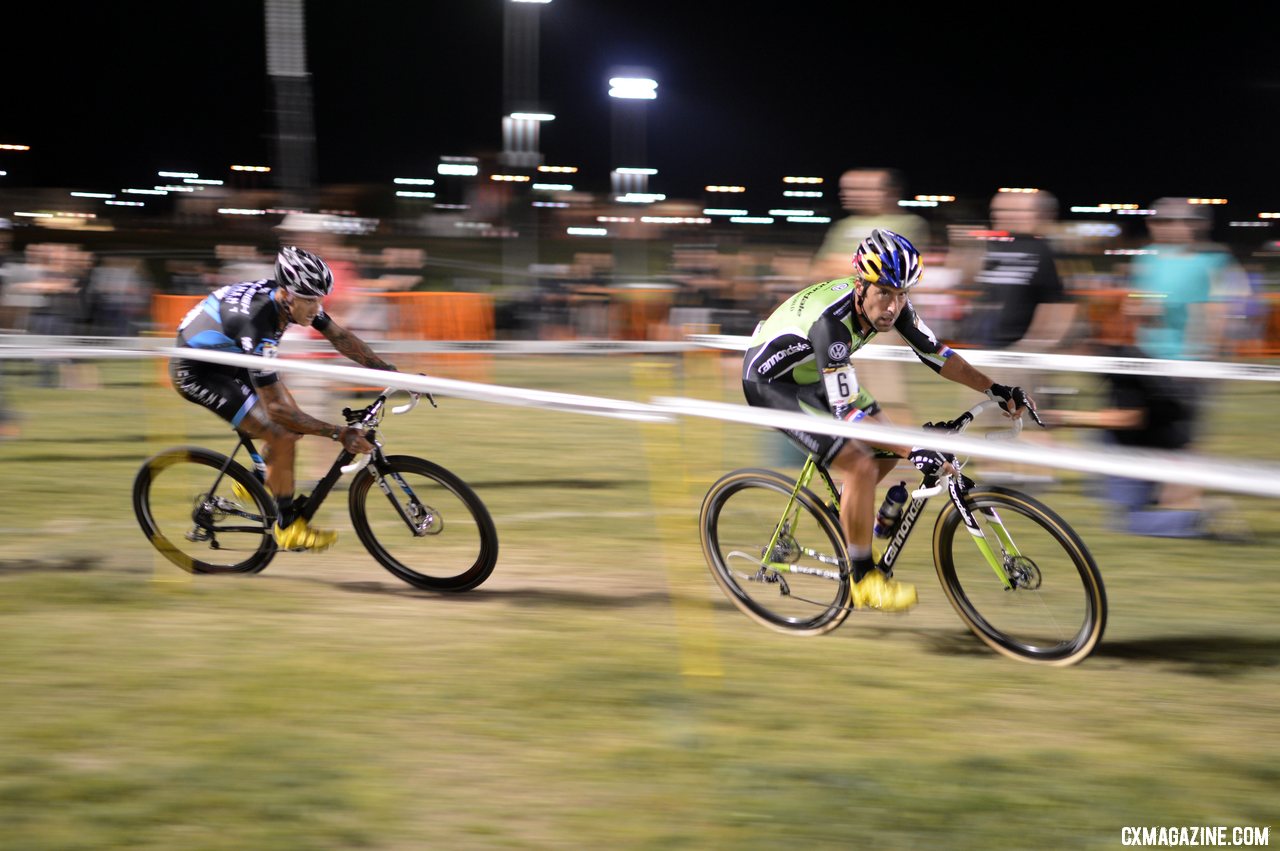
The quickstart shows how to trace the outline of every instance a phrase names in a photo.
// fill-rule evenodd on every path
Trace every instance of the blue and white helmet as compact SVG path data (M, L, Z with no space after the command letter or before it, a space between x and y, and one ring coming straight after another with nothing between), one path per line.
M275 268L275 278L278 285L299 296L315 298L322 298L330 294L333 286L333 274L327 264L318 256L295 246L285 246L278 252Z
M922 276L923 264L919 253L909 240L893 231L877 228L860 243L854 257L854 265L859 279L865 284L872 284L906 290L916 285Z

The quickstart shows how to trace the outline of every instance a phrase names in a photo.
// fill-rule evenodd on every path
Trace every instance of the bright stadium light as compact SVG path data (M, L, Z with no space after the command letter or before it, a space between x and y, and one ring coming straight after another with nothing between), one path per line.
M198 173L169 171L157 171L158 176L168 178L197 178L199 177Z
M556 116L554 114L544 113L514 112L510 114L511 119L542 122L555 120Z
M649 100L656 99L656 90L659 84L654 80L647 78L625 77L614 77L609 80L610 88L608 92L610 97L622 99L645 99Z

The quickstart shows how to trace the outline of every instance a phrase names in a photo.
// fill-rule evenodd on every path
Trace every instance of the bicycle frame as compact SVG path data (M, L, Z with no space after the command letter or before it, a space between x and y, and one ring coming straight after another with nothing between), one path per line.
M366 427L365 438L375 446L373 452L357 460L357 455L343 448L329 469L309 495L298 499L298 516L310 522L343 474L355 472L372 462L375 472L375 481L388 497L415 536L423 537L429 519L421 503L406 482L388 464L376 431L372 426L380 422L388 398L395 388L387 388L380 393L378 398L367 408L356 411L344 409L343 413L349 423ZM265 480L266 464L249 435L237 432L238 442L210 488L210 493L214 493L241 448L245 448L261 481ZM415 518L410 516L402 505L391 496L387 478L394 478L409 498ZM392 409L393 413L405 413L418 404L415 394L410 403ZM260 531L256 528L222 527L222 531ZM250 516L229 504L220 507L246 517ZM268 506L278 511L278 506Z
M1005 558L1016 558L1022 555L994 507L982 510L998 540L1003 557L996 554L984 532L966 503L961 485L962 477L951 476L925 475L919 487L913 492L895 532L875 565L884 573L889 576L930 497L946 489L975 544L1006 589L1012 590L1014 585L1005 569ZM839 525L840 493L827 470L819 464L813 455L808 455L765 552L772 555L779 541L795 523L800 508L797 495L809 485L816 473L821 477L831 497L830 510ZM828 571L781 562L771 558L761 566L780 572L801 573L839 580L849 573L848 561L836 556L840 572ZM801 552L823 563L831 564L832 558L801 546ZM970 421L992 403L983 402L968 411L967 416Z

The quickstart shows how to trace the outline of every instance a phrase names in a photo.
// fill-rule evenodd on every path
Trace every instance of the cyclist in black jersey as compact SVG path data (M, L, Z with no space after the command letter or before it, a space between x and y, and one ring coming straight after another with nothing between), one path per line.
M238 430L263 442L267 485L277 501L280 514L273 531L277 544L284 549L324 550L336 542L337 532L312 527L297 514L294 492L295 444L302 435L324 436L341 443L351 453L367 453L374 449L359 429L345 425L334 425L303 412L278 374L269 366L251 370L190 359L173 359L170 372L174 386L184 398L210 409ZM277 255L274 278L235 284L217 289L187 314L178 327L177 347L249 354L269 359L275 357L281 336L290 324L313 327L343 355L367 368L396 371L396 367L381 359L364 341L340 326L323 311L323 300L333 289L333 273L320 257L293 246L284 246Z
M859 387L849 357L878 333L895 328L922 361L941 376L999 400L1009 416L1020 416L1025 408L1039 422L1033 402L1021 388L997 384L940 341L916 315L907 293L921 280L922 258L909 240L891 231L876 228L858 247L853 260L854 276L813 284L789 298L757 327L744 360L743 385L748 404L855 421L867 417L880 424L891 424L869 392ZM916 604L915 587L886 577L874 567L871 548L876 484L893 470L900 457L907 457L922 473L953 472L952 457L924 447L874 446L853 439L787 429L784 433L843 480L841 519L853 573L855 606L901 611Z

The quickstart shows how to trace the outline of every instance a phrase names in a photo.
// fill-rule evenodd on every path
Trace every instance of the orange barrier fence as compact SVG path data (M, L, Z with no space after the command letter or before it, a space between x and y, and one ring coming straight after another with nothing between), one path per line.
M172 340L176 337L176 330L187 313L204 299L206 295L181 295L153 294L151 301L151 313L154 329L151 335ZM158 359L155 366L157 383L162 386L170 384L168 359Z
M1263 306L1261 317L1256 328L1257 335L1249 339L1241 340L1237 348L1237 354L1246 357L1280 357L1280 293L1271 292L1261 296Z
M494 301L489 294L444 292L374 293L368 297L385 300L387 320L386 338L400 340L494 340L495 334ZM432 353L397 356L397 366L403 371L413 371L471 381L488 381L492 355L477 353Z

